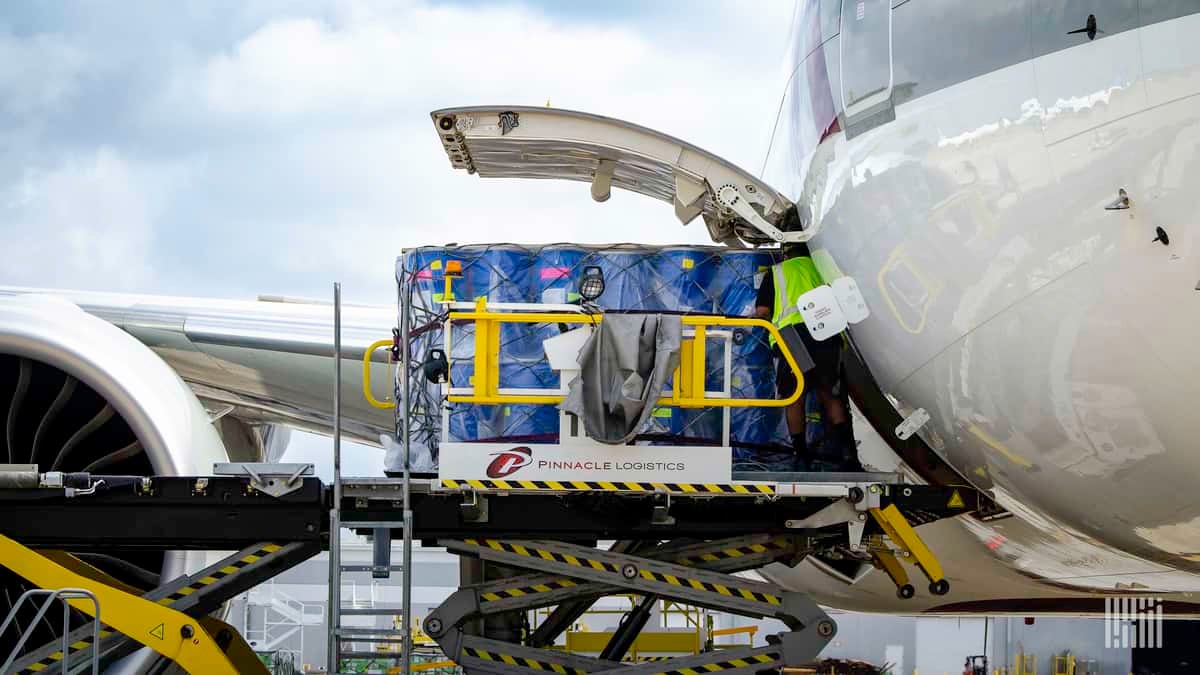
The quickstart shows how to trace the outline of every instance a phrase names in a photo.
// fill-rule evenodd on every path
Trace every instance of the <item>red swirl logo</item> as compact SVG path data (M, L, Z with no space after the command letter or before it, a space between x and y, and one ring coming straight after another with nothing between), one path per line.
M487 467L486 474L489 478L497 479L506 477L532 462L532 453L529 447L517 447L508 450L493 454L494 458Z

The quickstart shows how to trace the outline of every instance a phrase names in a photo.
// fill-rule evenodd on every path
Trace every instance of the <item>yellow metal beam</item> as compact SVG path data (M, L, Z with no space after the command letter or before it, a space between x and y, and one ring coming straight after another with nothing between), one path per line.
M58 550L41 550L37 552L48 560L61 565L72 572L134 595L140 595L146 590L134 587L114 577L67 552Z
M74 572L5 536L0 535L0 564L42 589L81 588L91 591L99 602L103 616L103 623L139 643L174 661L187 672L199 675L237 675L239 671L197 620L179 612ZM89 601L71 600L70 605L94 618L95 609Z
M696 654L701 650L700 630L687 630L689 631L651 632L642 632L637 636L631 649L632 654L645 653ZM613 631L567 631L565 650L571 653L597 653L602 651L612 638Z
M869 512L891 540L904 551L908 552L912 560L933 583L944 582L944 574L940 563L896 506L894 503L882 509L872 508Z
M442 660L438 661L434 661L418 663L414 663L410 665L410 672L419 672L438 669L455 667L457 665L455 661L449 660ZM388 669L389 675L396 675L403 672L403 667L394 667Z
M722 629L716 629L711 631L710 634L712 637L716 637L740 634L746 634L753 636L756 634L759 628L756 626L750 625L752 626L745 626Z

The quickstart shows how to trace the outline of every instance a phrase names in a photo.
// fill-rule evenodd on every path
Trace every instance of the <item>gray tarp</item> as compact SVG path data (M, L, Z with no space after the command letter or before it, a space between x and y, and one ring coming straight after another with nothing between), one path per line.
M654 405L679 361L682 326L680 317L669 315L631 315L607 314L580 351L581 374L570 383L569 392L561 407L583 420L584 428L588 436L603 443L624 444L636 435L653 412Z

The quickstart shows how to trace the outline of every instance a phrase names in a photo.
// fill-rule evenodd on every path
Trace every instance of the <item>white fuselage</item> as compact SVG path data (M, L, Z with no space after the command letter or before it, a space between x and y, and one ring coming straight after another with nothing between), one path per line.
M814 249L826 249L840 270L856 279L873 314L850 332L878 384L902 415L923 407L933 418L919 431L923 439L973 484L988 491L1016 517L991 523L959 519L975 537L949 536L1051 587L1105 590L1200 591L1200 501L1192 491L1200 469L1200 341L1200 40L1200 6L1152 23L1152 10L1127 27L1097 8L1098 36L1058 31L1053 10L1042 16L1042 1L1012 3L1033 15L1032 34L1007 33L1008 39L1029 50L994 68L928 89L902 56L913 55L936 62L939 49L948 70L966 72L954 45L938 40L948 30L973 31L971 26L949 26L913 35L902 32L916 17L899 14L949 6L939 0L911 0L891 10L893 120L846 135L845 92L837 74L848 65L843 38L855 11L841 17L841 35L825 36L808 58L798 57L775 131L765 178L797 201L820 229ZM827 86L841 126L820 142L820 91ZM802 34L818 10L805 3L796 13ZM1129 209L1108 210L1123 188L1129 197ZM957 3L991 13L994 3ZM1158 227L1170 241L1155 241Z

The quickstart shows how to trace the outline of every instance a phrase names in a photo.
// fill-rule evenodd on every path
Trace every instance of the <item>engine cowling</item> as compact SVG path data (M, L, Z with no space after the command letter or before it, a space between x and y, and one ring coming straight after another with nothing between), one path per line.
M207 475L215 462L229 461L221 438L195 394L163 360L131 335L58 296L25 295L0 299L0 462L37 464L41 471L57 470L130 475ZM169 552L163 555L84 553L81 557L128 583L144 587L203 566L208 556L203 552ZM0 615L8 614L8 604L19 595L24 582L0 570ZM49 624L29 644L42 644L52 638L57 628Z

